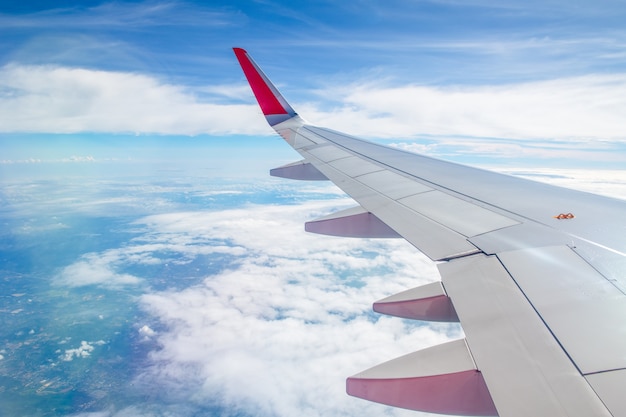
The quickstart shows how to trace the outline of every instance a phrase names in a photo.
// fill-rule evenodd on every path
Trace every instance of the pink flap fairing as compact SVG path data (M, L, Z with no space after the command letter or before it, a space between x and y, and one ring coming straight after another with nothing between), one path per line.
M469 370L456 373L413 378L371 379L347 378L347 391L349 395L388 405L413 410L444 414L475 416L497 416L497 412L481 373L475 370Z

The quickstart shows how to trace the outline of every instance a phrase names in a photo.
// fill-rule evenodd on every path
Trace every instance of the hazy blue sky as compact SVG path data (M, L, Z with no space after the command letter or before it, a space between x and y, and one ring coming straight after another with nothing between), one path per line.
M261 117L232 53L233 45L246 48L303 116L315 123L375 139L396 139L398 144L437 156L481 163L575 166L581 164L618 168L624 165L626 98L626 5L618 0L584 1L509 1L457 0L395 1L370 1L334 2L225 1L61 2L0 2L0 158L4 163L28 160L61 160L73 157L111 158L144 157L137 149L144 149L152 157L186 157L184 150L197 145L210 164L211 146L227 147L238 141L229 139L232 135L263 136L272 134ZM252 145L280 148L280 141L248 141ZM160 154L161 150L181 146L181 152Z

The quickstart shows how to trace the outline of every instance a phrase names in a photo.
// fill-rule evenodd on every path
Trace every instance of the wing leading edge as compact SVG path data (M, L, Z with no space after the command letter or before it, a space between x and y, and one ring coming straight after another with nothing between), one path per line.
M306 231L340 236L404 238L436 262L443 280L388 297L373 304L376 311L410 319L460 322L466 335L465 339L423 350L382 364L347 379L347 391L351 395L394 406L444 414L518 416L539 415L562 416L626 416L626 401L620 393L626 382L626 202L565 189L451 163L379 145L324 128L312 126L299 117L244 49L235 48L235 54L269 124L302 156L303 160L272 170L272 175L301 180L331 180L358 203L357 207L307 223Z

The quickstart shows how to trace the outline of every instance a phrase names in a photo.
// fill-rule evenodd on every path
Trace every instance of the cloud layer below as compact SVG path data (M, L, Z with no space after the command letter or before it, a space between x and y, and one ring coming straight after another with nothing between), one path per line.
M350 204L348 199L334 199L287 206L266 205L216 211L177 212L147 216L134 224L144 232L122 247L85 255L63 270L57 286L143 287L140 303L147 317L134 325L142 342L151 347L149 365L136 376L135 386L158 393L165 404L160 411L183 415L192 415L217 409L228 415L316 416L329 415L415 415L401 410L394 410L346 396L344 388L346 377L386 360L461 336L460 329L454 325L416 323L372 314L371 303L390 294L438 279L437 271L432 263L403 240L367 240L334 238L307 234L301 229L304 221ZM177 262L182 264L215 251L226 251L236 256L219 272L208 276L198 284L185 287L173 282L164 290L151 289L152 276L128 278L125 272L139 265ZM92 354L90 345L66 351L66 360ZM148 415L152 409L148 406L135 410ZM170 280L184 278L180 272Z
M197 404L215 403L251 415L367 415L384 409L346 396L343 388L347 376L380 362L459 335L457 327L418 325L397 319L371 315L371 302L393 292L436 279L436 271L431 263L403 241L371 241L330 238L309 235L302 232L303 213L328 211L329 202L311 202L295 207L267 206L244 210L230 210L218 213L184 213L151 216L145 220L149 228L160 231L156 239L165 239L178 234L204 235L227 240L234 246L245 248L246 256L226 271L206 278L202 285L182 290L149 294L142 297L142 305L167 328L157 336L160 349L152 353L152 366L138 380L162 380L174 398Z

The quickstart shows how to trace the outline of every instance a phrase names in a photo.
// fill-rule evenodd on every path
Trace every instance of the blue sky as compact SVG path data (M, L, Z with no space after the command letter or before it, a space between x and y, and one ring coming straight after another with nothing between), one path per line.
M103 136L114 135L128 146L151 147L154 135L167 139L157 141L160 148L175 147L195 136L219 147L231 143L230 136L259 137L273 134L261 117L231 51L232 45L246 48L299 111L311 122L444 157L464 162L503 165L622 167L625 162L623 117L626 113L626 5L619 1L477 1L433 0L425 1L286 2L271 1L211 2L160 1L126 2L5 2L0 5L0 94L0 139L5 163L28 160L63 160L79 154L97 159L122 158L130 151L113 140L108 154L102 150ZM258 146L281 147L278 141L258 141ZM205 148L198 140L190 143Z

